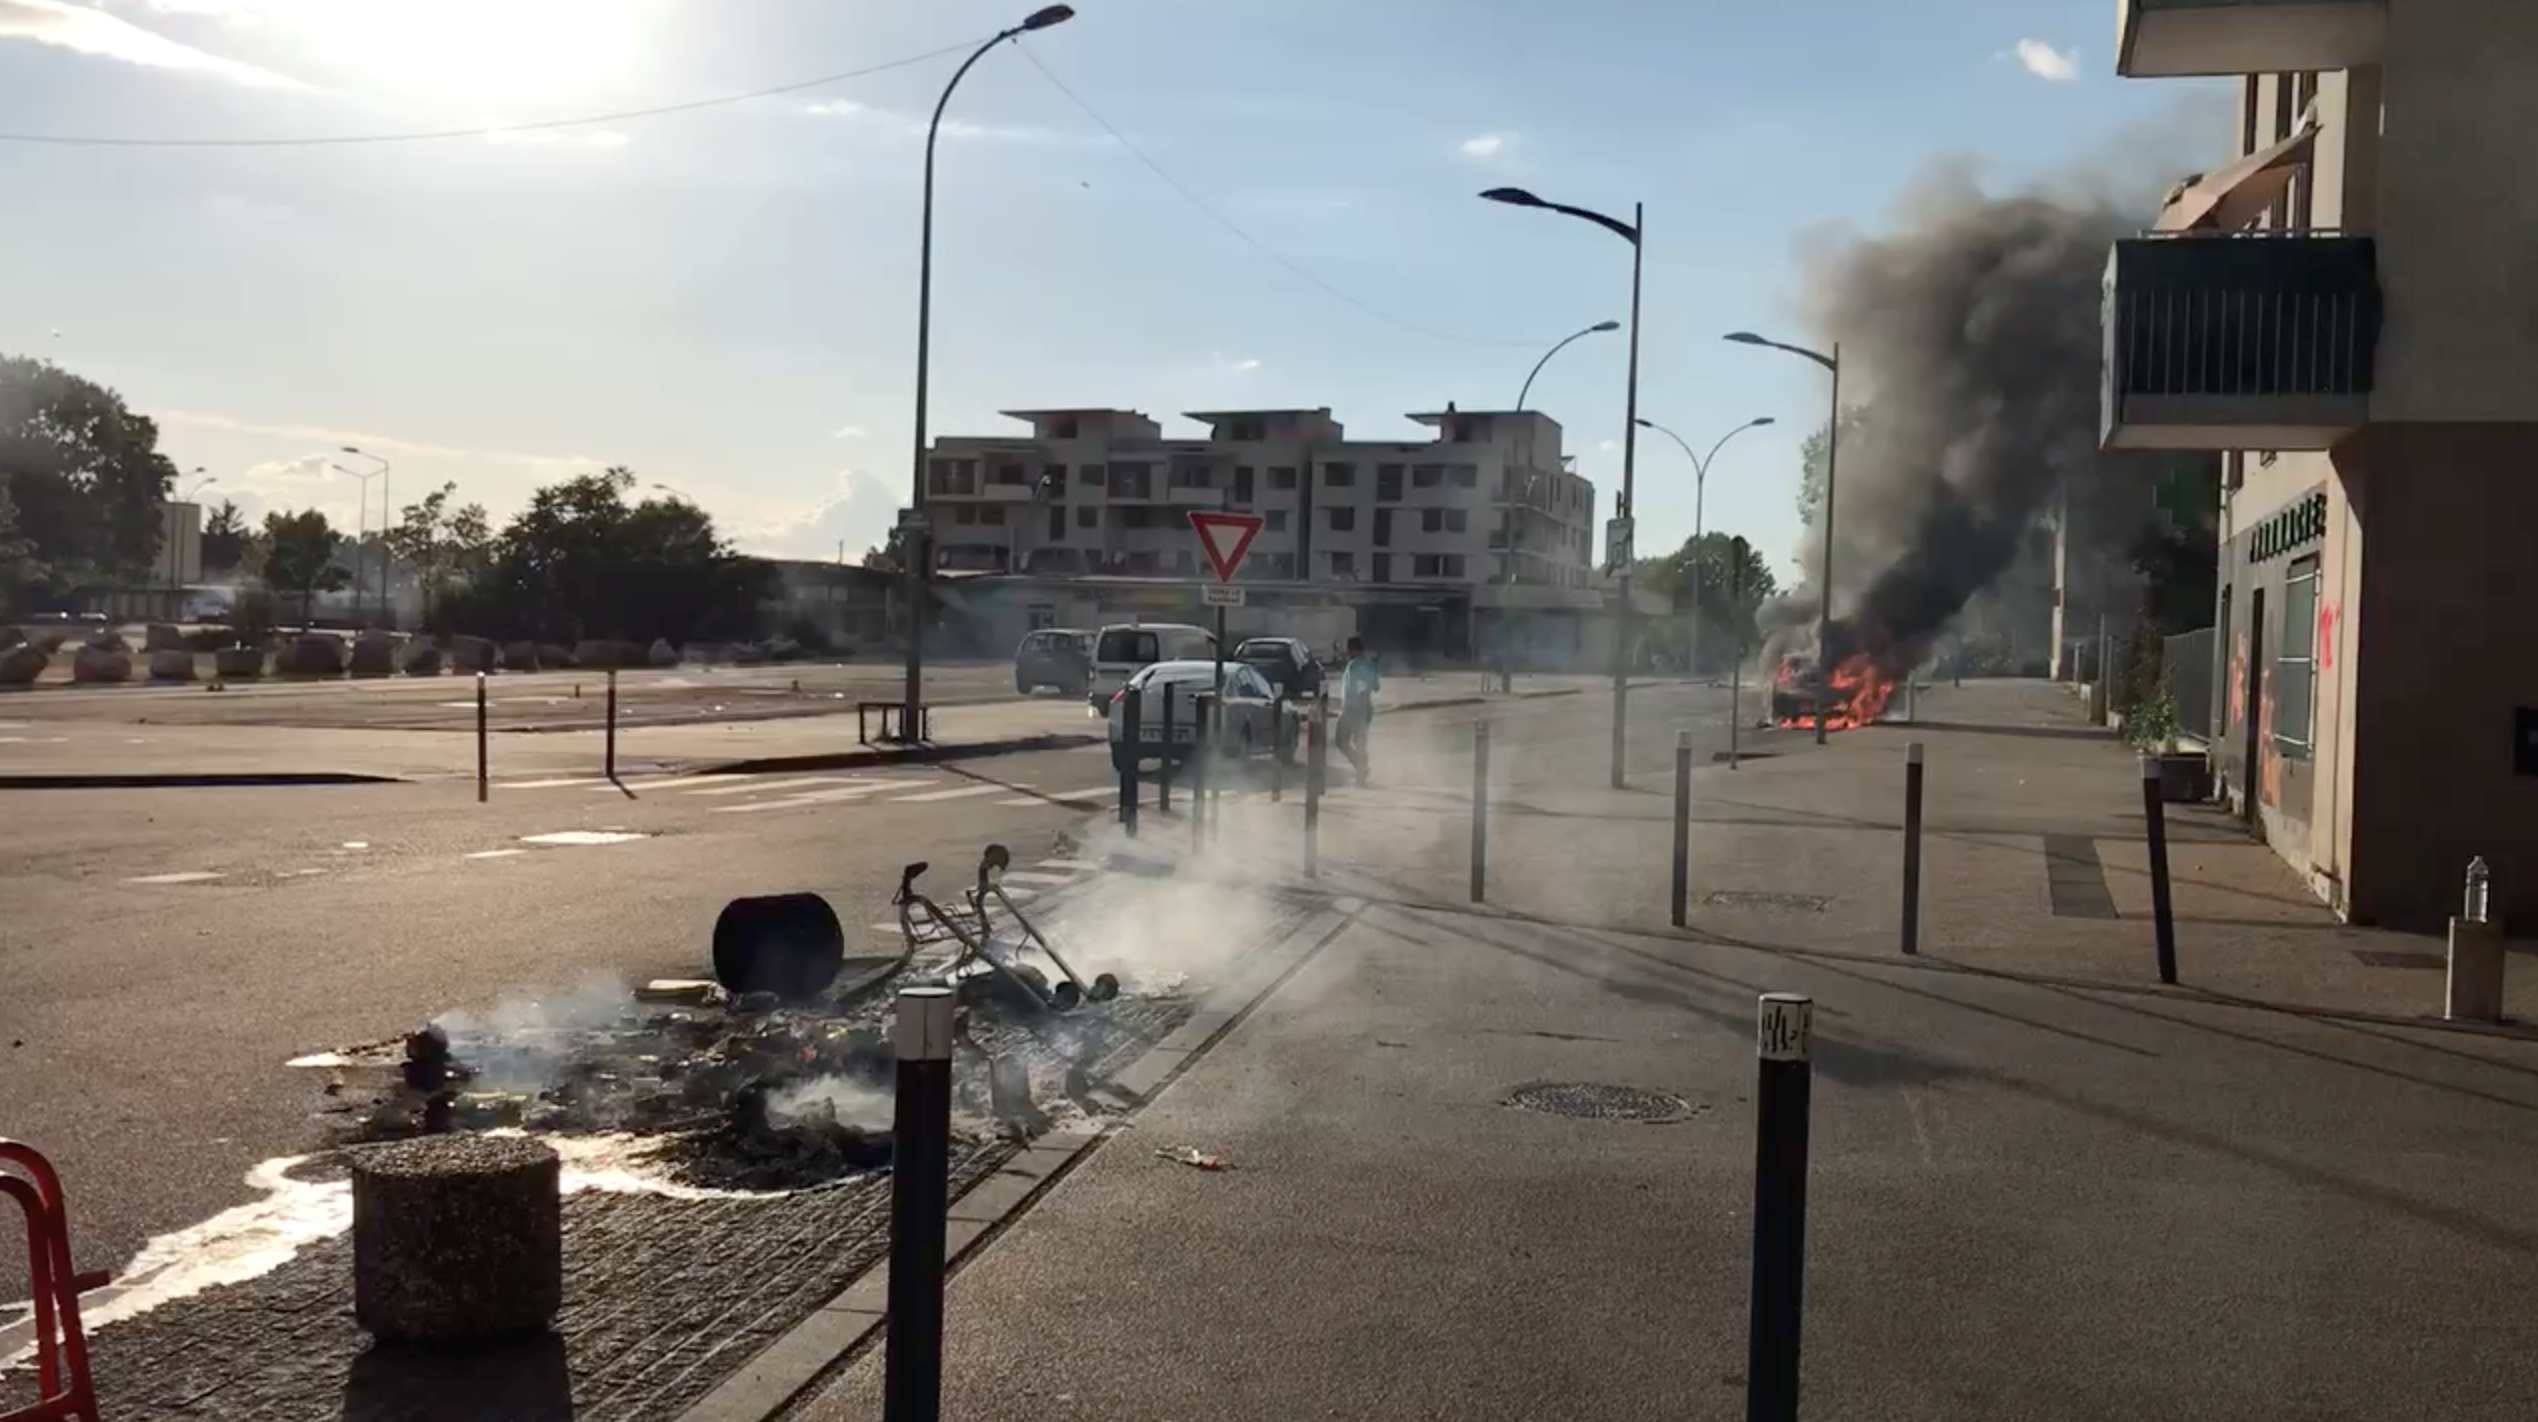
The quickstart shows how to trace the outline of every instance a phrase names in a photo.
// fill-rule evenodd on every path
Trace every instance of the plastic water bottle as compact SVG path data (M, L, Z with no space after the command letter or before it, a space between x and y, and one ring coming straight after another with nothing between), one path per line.
M2489 921L2490 893L2490 870L2485 860L2480 856L2472 859L2467 869L2463 910L2463 918L2469 922L2482 924Z

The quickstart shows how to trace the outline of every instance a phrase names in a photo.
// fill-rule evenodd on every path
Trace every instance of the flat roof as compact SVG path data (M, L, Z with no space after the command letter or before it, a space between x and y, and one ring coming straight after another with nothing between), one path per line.
M1143 419L1152 419L1142 411L1115 407L1080 407L1040 409L1004 410L997 412L1003 417L1028 421L1048 417L1099 415L1125 415Z
M1448 418L1526 416L1548 420L1552 418L1539 410L1497 410L1457 408L1449 411L1426 413L1412 413L1404 416L1416 423L1433 427L1441 425Z
M1215 411L1183 412L1183 418L1210 423L1228 419L1258 417L1276 415L1310 415L1331 416L1332 407L1298 407L1294 408L1268 408Z

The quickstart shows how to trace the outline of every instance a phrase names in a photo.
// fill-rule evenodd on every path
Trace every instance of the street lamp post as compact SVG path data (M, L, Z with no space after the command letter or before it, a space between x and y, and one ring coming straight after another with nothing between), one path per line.
M1833 574L1835 482L1840 416L1840 343L1834 342L1829 354L1764 338L1752 332L1740 331L1725 335L1727 341L1779 350L1816 362L1828 371L1831 379L1830 410L1826 434L1826 465L1823 504L1820 514L1823 524L1823 555L1819 576L1819 599L1817 677L1820 684L1816 693L1815 742L1820 745L1826 742L1828 692L1830 688L1830 606Z
M1629 223L1592 210L1547 201L1521 188L1503 187L1483 191L1481 198L1514 206L1545 209L1591 222L1629 241L1633 252L1627 373L1623 484L1617 503L1617 520L1623 528L1635 531L1633 512L1642 277L1644 264L1644 205L1635 204ZM1617 789L1624 788L1627 717L1627 691L1631 646L1631 559L1615 558L1620 605L1613 678L1613 715L1611 739L1610 785Z
M368 503L367 490L369 481L378 476L380 471L356 471L339 464L329 464L331 469L357 481L358 489L354 563L353 614L357 621L360 614L364 595L360 547L367 532Z
M1706 472L1709 464L1725 443L1746 430L1775 423L1773 416L1754 417L1722 435L1711 447L1707 455L1696 456L1678 433L1656 422L1641 417L1637 424L1665 435L1677 443L1694 466L1696 478L1695 528L1693 539L1696 560L1704 554L1703 546ZM1697 676L1699 672L1698 653L1701 633L1702 583L1696 561L1693 581L1693 612L1690 671Z
M1605 320L1575 332L1551 346L1530 370L1521 388L1515 409L1519 414L1526 410L1531 385L1551 359L1572 343L1588 335L1618 331L1621 327L1618 321ZM1499 582L1503 587L1515 584L1516 515L1512 504L1502 534L1501 564ZM1501 639L1499 679L1502 692L1511 690L1511 647L1506 644L1505 611L1501 608ZM1528 479L1524 489L1529 492L1532 480Z
M1074 10L1067 4L1053 4L1033 12L1017 25L999 32L965 59L942 90L928 127L923 174L914 405L911 510L919 518L902 539L904 578L909 617L901 739L915 741L921 725L923 641L925 591L932 559L930 533L921 526L926 501L928 384L929 375L932 247L936 153L940 126L951 96L971 68L992 49L1025 33L1048 28L1074 18Z
M1612 332L1620 329L1620 322L1605 320L1575 332L1550 347L1530 371L1521 389L1515 408L1520 414L1525 410L1531 384L1550 360L1568 345L1587 335Z
M380 570L379 585L379 608L382 619L394 624L389 609L389 581L390 561L387 540L391 504L389 472L390 464L387 459L354 446L341 446L343 453L375 461L380 466L375 472L382 481ZM366 500L366 480L363 486Z
M176 533L177 518L172 504L164 521L164 541L168 544L169 587L172 593L182 593L182 561ZM188 505L202 489L218 482L217 476L206 474L201 465L190 469L189 474L202 476L188 489L178 495L173 505ZM178 597L179 606L171 611L180 616L182 597Z

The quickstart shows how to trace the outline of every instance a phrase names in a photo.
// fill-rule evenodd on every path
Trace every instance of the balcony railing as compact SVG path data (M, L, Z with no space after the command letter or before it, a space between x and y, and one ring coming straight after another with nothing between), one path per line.
M2109 258L2103 308L2102 437L2107 448L2258 449L2326 449L2367 420L2380 315L2374 244L2369 237L2303 233L2157 236L2120 241Z

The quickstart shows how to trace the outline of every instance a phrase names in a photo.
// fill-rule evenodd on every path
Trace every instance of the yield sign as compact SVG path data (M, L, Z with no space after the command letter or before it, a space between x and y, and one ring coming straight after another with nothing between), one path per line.
M1219 581L1231 583L1251 543L1264 524L1261 515L1207 511L1191 511L1188 518Z

